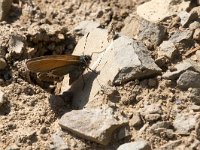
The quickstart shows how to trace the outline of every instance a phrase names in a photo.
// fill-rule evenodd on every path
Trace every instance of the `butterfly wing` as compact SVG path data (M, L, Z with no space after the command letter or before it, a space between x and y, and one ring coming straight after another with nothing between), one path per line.
M30 71L35 72L46 72L58 69L61 71L64 66L64 69L69 69L67 70L66 70L68 73L71 68L70 66L76 65L74 66L76 66L80 64L80 56L70 55L52 55L50 56L44 56L36 58L31 59L26 62L27 67ZM62 69L59 69L60 68Z

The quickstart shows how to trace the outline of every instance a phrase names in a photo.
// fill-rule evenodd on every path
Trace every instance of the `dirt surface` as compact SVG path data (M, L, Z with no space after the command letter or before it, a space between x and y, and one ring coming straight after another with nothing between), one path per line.
M70 104L70 100L66 99L59 95L54 95L57 82L47 78L41 81L42 76L34 74L27 70L25 63L27 59L40 56L55 54L67 54L72 52L80 36L74 35L72 31L81 21L90 20L100 22L101 26L107 28L114 24L116 31L120 31L124 25L124 21L128 15L134 14L137 6L146 0L129 0L123 1L117 0L109 1L103 0L95 1L89 0L85 1L77 0L44 0L34 0L30 1L22 0L13 0L12 8L9 15L5 21L0 22L0 52L5 58L7 63L7 67L0 71L0 89L4 94L5 101L0 108L0 149L13 148L25 150L38 149L50 149L52 144L52 140L51 136L59 129L58 120L64 113L73 109ZM116 103L116 108L120 110L121 114L131 119L134 116L133 113L149 104L156 103L161 105L163 110L162 115L158 116L158 120L169 121L173 121L178 112L182 112L186 113L191 110L187 108L193 103L187 99L189 92L183 91L176 88L176 83L170 80L164 80L160 76L150 79L138 80L130 82L121 87L117 87L118 95L121 99L117 98L116 94L111 94L116 90L111 90L111 93L102 93L102 97L111 96L109 99ZM135 137L135 128L130 125L130 131L128 136L118 141L114 141L106 147L100 145L80 138L70 133L66 133L63 137L70 149L116 149L119 145L130 141L134 141ZM153 149L157 148L173 139L186 139L178 135L171 135L167 132L161 132L160 135L154 133L141 131L140 137L150 142ZM163 24L167 27L168 33L173 32L174 28L172 28L168 22L163 21ZM157 52L152 50L152 57L156 58ZM176 24L176 19L170 22ZM149 123L151 125L155 120ZM105 103L109 103L107 100Z

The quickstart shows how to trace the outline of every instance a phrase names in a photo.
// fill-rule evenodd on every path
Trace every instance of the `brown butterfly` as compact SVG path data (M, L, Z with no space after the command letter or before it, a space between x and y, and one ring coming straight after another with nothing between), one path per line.
M69 79L69 84L72 84L75 80L79 78L80 75L82 75L85 69L88 68L91 60L91 56L87 55L78 56L74 55L52 55L48 56L43 56L31 59L26 62L27 67L31 72L40 73L47 73L49 72L56 76L62 76L68 74L69 74L70 80Z

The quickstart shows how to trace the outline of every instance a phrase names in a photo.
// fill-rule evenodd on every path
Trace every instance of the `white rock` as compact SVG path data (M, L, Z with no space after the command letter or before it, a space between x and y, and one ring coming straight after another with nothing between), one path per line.
M4 94L0 89L0 107L5 101L5 99Z
M180 12L180 11L187 10L187 7L188 9L191 2L189 1L182 0L174 2L176 1L172 0L152 0L150 1L145 3L139 6L138 6L137 10L137 14L141 17L149 21L154 22L158 22L169 16L174 15Z
M119 146L117 150L151 150L151 148L148 142L143 140L139 140L137 141L123 144L120 146Z

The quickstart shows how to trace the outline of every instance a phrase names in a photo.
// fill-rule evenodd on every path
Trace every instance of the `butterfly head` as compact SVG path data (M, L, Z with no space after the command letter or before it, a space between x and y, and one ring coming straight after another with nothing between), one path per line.
M83 66L88 67L90 63L91 59L91 56L87 55L83 55L81 56L80 57L80 61Z

